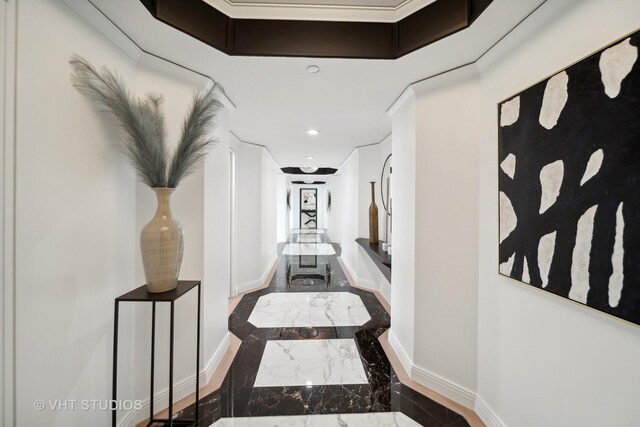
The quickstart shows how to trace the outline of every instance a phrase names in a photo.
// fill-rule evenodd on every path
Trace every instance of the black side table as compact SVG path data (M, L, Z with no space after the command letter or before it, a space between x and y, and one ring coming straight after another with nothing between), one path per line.
M200 349L200 325L201 281L179 281L176 290L160 293L149 293L144 285L125 294L115 299L113 359L113 372L112 395L113 401L117 401L117 371L119 306L120 302L152 302L151 355L150 408L150 414L148 426L154 423L159 423L170 426L197 426L198 420ZM175 301L197 286L197 322L196 367L196 392L195 419L181 420L173 420L173 370L174 348L174 317ZM170 338L169 371L169 409L168 419L154 419L154 390L155 342L156 303L165 302L170 303ZM112 409L112 426L116 427L117 415L117 409Z

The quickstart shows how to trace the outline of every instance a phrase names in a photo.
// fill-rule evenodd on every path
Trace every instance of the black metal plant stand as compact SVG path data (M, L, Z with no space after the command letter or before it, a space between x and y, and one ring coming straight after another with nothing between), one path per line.
M161 293L149 293L144 285L125 294L115 299L113 359L113 372L112 395L113 402L117 401L117 371L119 306L120 302L152 302L151 354L150 407L150 414L148 426L155 423L171 426L197 426L199 415L199 387L200 349L200 327L201 281L179 281L175 290ZM174 317L175 301L197 286L197 321L196 366L195 419L173 420L173 372L174 350ZM169 411L167 419L154 419L154 383L156 303L170 302L170 332L169 377ZM112 416L112 426L116 427L117 417L117 405L113 405Z

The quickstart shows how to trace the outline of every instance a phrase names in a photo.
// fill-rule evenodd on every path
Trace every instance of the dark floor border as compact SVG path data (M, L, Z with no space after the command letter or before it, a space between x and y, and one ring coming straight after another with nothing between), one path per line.
M297 20L253 19L232 18L202 0L140 0L155 18L229 55L240 56L319 57L373 59L396 59L469 27L494 0L437 0L397 22L356 22Z

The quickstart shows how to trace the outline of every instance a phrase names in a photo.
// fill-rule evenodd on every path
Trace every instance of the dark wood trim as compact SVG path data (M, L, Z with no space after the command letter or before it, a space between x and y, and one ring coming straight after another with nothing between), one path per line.
M395 23L257 19L236 19L228 16L202 0L140 0L155 18L229 55L242 56L319 57L374 59L396 59L468 27L494 0L438 0Z

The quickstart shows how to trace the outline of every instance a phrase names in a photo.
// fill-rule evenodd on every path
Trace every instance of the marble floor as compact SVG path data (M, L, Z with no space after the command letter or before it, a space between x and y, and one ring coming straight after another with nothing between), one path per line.
M313 233L302 233L298 235L296 242L299 243L318 243L322 242L322 240L321 235Z
M399 412L389 412L385 413L347 414L316 415L302 416L282 416L266 417L244 418L224 418L214 423L212 427L263 427L267 426L290 427L399 427L411 427L420 425L405 415Z
M391 317L373 293L351 286L338 260L341 250L339 245L329 243L325 234L319 232L322 242L313 244L296 244L300 233L293 233L288 244L279 246L281 258L268 287L244 294L229 316L229 331L242 341L219 389L202 397L197 403L199 410L199 426L392 426L470 427L464 417L401 382L378 339L390 328ZM299 258L295 248L306 247L325 247L322 253L309 253L317 256L317 265L326 264L330 267L329 284L321 279L297 280L287 283L287 266ZM177 413L176 419L194 418L196 403Z
M276 340L268 341L265 348L254 385L254 387L285 386L305 386L347 384L364 384L368 383L356 344L353 339L326 339L324 340Z
M349 326L359 326L369 321L371 318L361 298L357 295L347 292L302 292L298 293L274 293L262 296L258 300L247 321L255 326L263 328L286 327L326 327Z
M336 254L335 250L331 244L325 243L288 243L284 248L282 254L285 255L324 255L322 256L334 255Z

